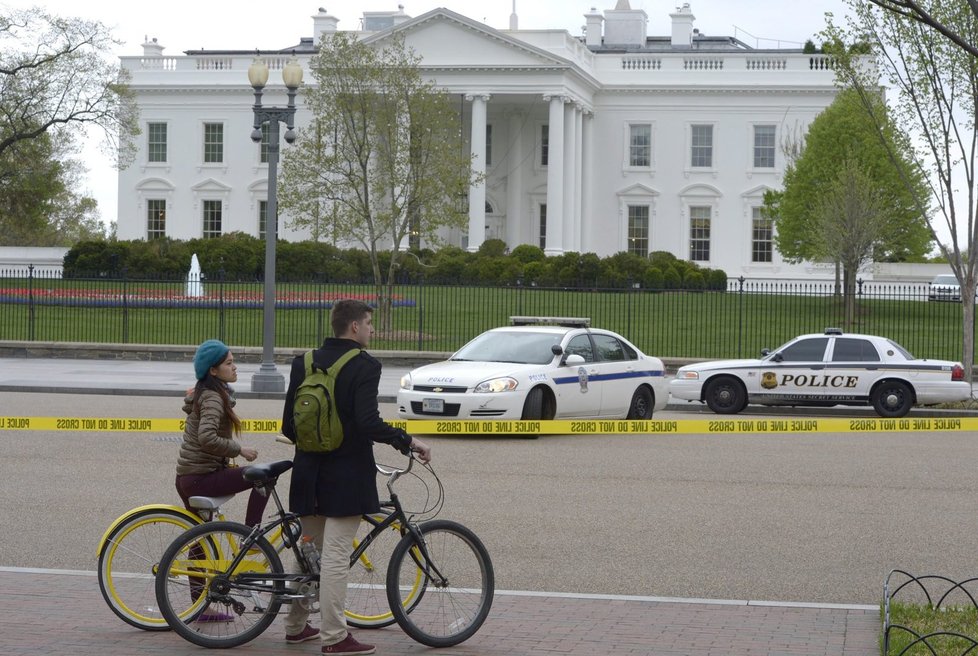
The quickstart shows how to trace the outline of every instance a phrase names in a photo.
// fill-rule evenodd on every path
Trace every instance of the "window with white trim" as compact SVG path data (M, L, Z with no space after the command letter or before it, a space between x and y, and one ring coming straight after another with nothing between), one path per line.
M492 165L492 125L487 123L486 128L485 153L485 163L487 167Z
M544 123L541 127L540 155L541 153L540 165L544 167L548 166L549 150L549 125Z
M542 250L546 248L546 233L547 211L547 205L544 203L539 205L539 246Z
M753 164L753 168L771 168L775 167L776 126L772 125L754 125Z
M710 242L711 220L710 215L712 210L711 206L691 206L689 210L690 218L690 261L710 261Z
M713 164L713 124L690 125L690 135L691 153L690 166L694 168L712 168Z
M223 123L204 123L204 163L223 163Z
M773 221L769 218L764 217L760 206L752 206L752 227L751 240L752 262L763 263L768 263L772 262L773 250Z
M649 252L649 205L629 205L627 208L628 213L627 246L627 252L646 257Z
M202 203L202 238L213 238L220 237L222 233L222 201L218 200L204 200Z
M267 164L269 160L268 148L270 141L270 124L267 122L262 123L260 128L261 132L261 139L259 147L260 149L260 163Z
M166 201L163 199L147 199L147 241L166 237Z
M159 122L147 123L147 159L149 163L163 163L167 162L167 124Z
M646 168L651 166L651 139L652 133L650 124L633 124L629 126L629 166Z

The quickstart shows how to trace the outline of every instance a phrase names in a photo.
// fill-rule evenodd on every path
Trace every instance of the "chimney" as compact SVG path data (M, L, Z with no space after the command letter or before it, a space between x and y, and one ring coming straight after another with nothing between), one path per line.
M592 7L589 14L585 14L586 23L585 30L585 42L587 46L601 46L602 42L602 26L604 19L602 15L598 13L595 7Z
M642 47L646 45L648 16L644 10L631 10L628 0L618 0L615 9L604 11L604 45L609 46Z
M672 21L672 30L671 45L675 47L688 48L692 46L693 24L695 17L692 13L689 3L684 3L681 7L677 7L675 13L670 14Z
M313 36L315 41L318 42L323 34L335 34L337 30L339 19L329 14L325 8L320 7L317 14L312 17L314 23Z
M392 20L394 27L409 20L411 17L404 12L404 4L399 4L397 13L393 15Z
M156 37L150 40L147 35L144 42L142 45L144 57L161 57L163 54L164 47L158 43Z

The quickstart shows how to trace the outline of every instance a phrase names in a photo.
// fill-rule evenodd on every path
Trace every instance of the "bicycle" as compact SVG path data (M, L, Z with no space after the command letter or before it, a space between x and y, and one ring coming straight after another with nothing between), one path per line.
M280 558L265 536L294 520L295 515L284 511L274 487L278 477L293 466L291 461L282 461L251 468L245 477L268 490L278 511L278 518L262 526L253 528L234 522L214 522L189 529L168 547L161 560L155 587L160 610L173 630L191 643L208 648L230 648L252 641L270 626L284 603L313 603L318 596L318 576L294 543L290 547L302 572L285 573ZM488 616L494 594L494 572L487 549L471 530L454 521L437 519L416 523L405 512L393 488L397 479L410 471L416 459L411 455L406 469L377 467L386 477L390 500L381 505L389 512L376 522L350 554L351 565L359 560L375 540L395 531L401 535L387 566L385 585L388 607L398 625L414 640L432 647L454 646L475 634ZM429 464L426 468L438 483L439 497L434 506L440 509L443 496L440 482Z
M234 495L217 497L193 496L189 500L196 513L179 506L166 504L149 504L132 509L115 520L104 533L98 545L98 564L97 575L102 596L113 613L131 626L148 631L162 631L170 629L156 602L155 580L161 555L174 540L189 529L207 522L226 520L221 509ZM351 583L355 586L348 596L346 615L349 625L359 628L381 628L395 622L378 579L386 576L386 564L401 535L396 523L391 525L391 535L376 536L370 544L370 553L363 552L351 571ZM290 547L289 538L279 527L267 537L279 553ZM354 546L368 533L363 527L373 528L385 517L384 513L366 517ZM296 540L302 531L297 520L290 525L292 538Z

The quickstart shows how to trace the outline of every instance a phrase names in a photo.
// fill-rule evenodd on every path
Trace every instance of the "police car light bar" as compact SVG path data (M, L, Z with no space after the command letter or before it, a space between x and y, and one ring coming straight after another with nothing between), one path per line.
M590 318L560 317L545 317L523 316L510 316L510 324L514 326L539 325L555 325L563 327L590 327Z

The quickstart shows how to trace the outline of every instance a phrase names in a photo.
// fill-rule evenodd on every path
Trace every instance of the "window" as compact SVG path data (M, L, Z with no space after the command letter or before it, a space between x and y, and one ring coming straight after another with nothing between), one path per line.
M202 238L214 238L219 237L222 233L222 202L219 200L203 200L203 225Z
M487 167L492 165L492 125L488 124L486 126L485 155L485 163Z
M646 205L628 205L628 236L627 251L644 257L648 255L649 249L649 207Z
M539 232L539 246L542 250L546 248L546 231L547 209L547 204L541 204L540 207Z
M223 124L219 123L204 123L204 163L223 163Z
M267 212L267 208L268 204L267 200L259 200L258 219L258 237L263 240L265 239Z
M868 340L852 338L836 338L833 353L832 361L837 362L857 361L862 362L876 362L880 361L880 357L874 345Z
M798 341L784 348L780 353L782 362L805 362L822 361L829 338L812 338Z
M148 162L153 163L163 163L167 162L167 123L149 123L147 127L148 143L147 141L148 158Z
M695 206L690 208L690 259L693 261L710 261L710 218L711 208L708 206Z
M587 335L578 335L570 340L564 351L565 355L580 355L587 362L594 362L594 357L590 340Z
M270 141L270 127L268 122L264 122L261 126L260 157L260 163L268 163L268 149Z
M762 216L762 208L755 205L752 209L752 234L751 238L752 248L752 262L772 262L773 246L773 223L771 219Z
M776 128L772 125L755 125L754 130L753 168L773 168L775 165L775 144Z
M541 155L540 166L548 166L549 148L549 125L543 125L541 128Z
M147 202L147 241L162 238L166 237L166 204L164 199L149 199Z
M713 125L691 125L691 167L711 168L713 165L712 159L713 151Z
M600 360L609 361L622 361L627 359L621 344L617 339L609 335L593 334L592 336Z
M633 167L651 167L651 125L648 124L630 125L629 148L629 165Z

